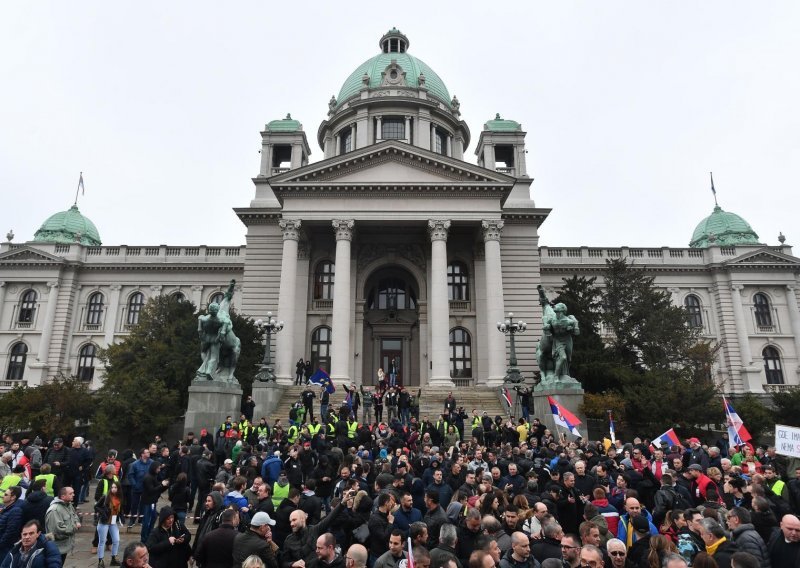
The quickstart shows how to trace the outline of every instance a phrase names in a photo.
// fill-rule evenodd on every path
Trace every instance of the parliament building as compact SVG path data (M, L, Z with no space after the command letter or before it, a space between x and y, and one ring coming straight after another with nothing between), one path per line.
M714 374L727 393L765 393L800 383L800 313L797 296L800 261L787 244L767 245L742 217L717 207L699 223L686 248L651 246L540 247L538 234L551 209L535 201L535 188L526 165L526 133L518 122L496 115L473 133L461 117L460 103L433 69L411 53L408 37L393 28L380 39L378 53L357 66L328 104L327 116L311 141L299 121L289 116L267 123L262 133L261 162L250 203L230 203L231 211L246 227L246 245L103 245L98 228L75 207L50 216L27 242L4 242L0 250L0 392L21 383L34 386L60 374L76 375L97 389L103 382L103 369L97 357L98 349L125 338L149 298L168 294L193 303L201 310L221 297L231 278L238 282L233 306L243 315L262 319L268 311L286 323L274 346L278 381L290 385L300 356L328 369L334 380L373 384L376 370L395 358L403 384L460 387L501 385L507 366L507 339L496 327L509 311L530 325L517 339L519 366L528 378L536 370L535 345L541 333L538 283L552 299L564 279L574 275L597 276L601 287L606 258L623 258L646 269L688 314L688 322L721 347ZM311 163L311 146L318 146L322 158ZM477 156L476 164L464 159L469 149Z

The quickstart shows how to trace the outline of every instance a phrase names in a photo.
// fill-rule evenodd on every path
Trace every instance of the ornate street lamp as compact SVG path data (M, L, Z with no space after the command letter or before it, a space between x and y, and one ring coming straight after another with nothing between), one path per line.
M509 367L504 381L516 384L523 382L523 378L517 366L517 360L515 348L515 334L524 332L527 327L527 323L521 320L514 322L513 319L514 314L510 312L504 322L497 322L497 328L501 333L510 335L510 354Z
M266 313L266 321L258 320L255 322L259 329L262 329L266 334L266 346L264 356L258 372L255 378L261 382L275 381L274 369L272 365L271 354L271 335L280 332L284 327L284 322L273 319L271 311Z

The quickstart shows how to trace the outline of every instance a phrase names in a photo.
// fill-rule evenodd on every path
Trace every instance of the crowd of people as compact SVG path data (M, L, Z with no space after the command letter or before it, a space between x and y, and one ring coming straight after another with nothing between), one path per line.
M724 436L706 445L694 437L670 448L655 447L648 439L587 441L554 434L537 419L490 417L475 409L468 417L450 392L436 421L410 415L360 421L351 400L335 408L320 408L321 423L312 415L292 418L288 429L265 417L253 425L254 401L244 399L239 417L189 435L174 447L158 439L137 452L109 450L101 464L94 466L92 444L76 437L68 448L58 439L48 449L38 440L5 440L0 459L3 508L0 512L0 568L22 566L61 566L83 523L94 529L98 565L182 568L192 563L203 568L409 568L452 568L790 568L800 567L800 467L770 447L732 446ZM94 504L90 519L78 516L74 504L85 500ZM121 527L135 538L120 553ZM98 478L90 501L88 478Z

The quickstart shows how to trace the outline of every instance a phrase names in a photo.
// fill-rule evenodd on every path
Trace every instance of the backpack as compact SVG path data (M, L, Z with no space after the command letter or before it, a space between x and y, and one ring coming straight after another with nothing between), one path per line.
M678 552L686 561L690 565L693 558L699 551L699 549L692 537L687 534L678 534L678 541L676 545Z
M370 532L366 522L356 527L352 532L353 542L359 544L366 545L369 540Z

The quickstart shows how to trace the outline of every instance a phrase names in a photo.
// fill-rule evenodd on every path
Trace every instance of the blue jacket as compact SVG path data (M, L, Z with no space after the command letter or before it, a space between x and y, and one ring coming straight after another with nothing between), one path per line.
M24 502L21 500L17 500L10 506L4 509L0 513L0 558L5 558L14 545L20 538L21 531L23 524L23 516Z
M136 459L129 467L129 471L128 473L133 492L143 492L143 481L148 472L151 463L153 463L151 459L143 463L141 459Z
M25 568L29 566L31 568L61 568L61 558L60 553L55 543L46 539L45 534L40 534L33 548L33 552L24 566L20 563L20 558L21 542L17 543L3 558L0 568Z
M620 516L617 534L618 539L627 544L628 525L629 519L629 514L626 514ZM655 536L659 534L658 530L653 523L651 514L647 510L643 508L641 514L647 518L651 535ZM633 543L637 540L634 533Z
M282 460L278 457L272 455L265 460L262 466L261 475L263 480L271 486L275 482L278 480L283 464Z
M394 522L393 524L394 528L402 531L405 537L409 537L409 530L411 523L422 521L422 513L417 509L413 507L408 512L404 511L403 507L399 507L394 514Z

